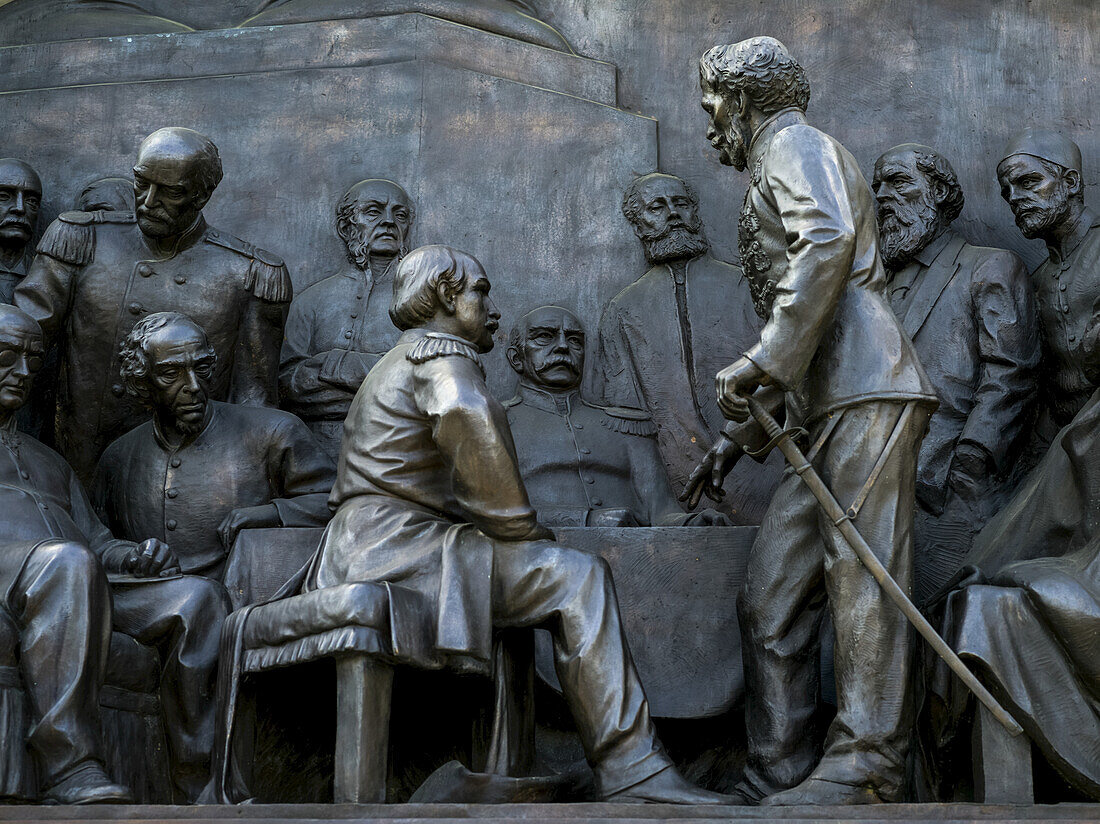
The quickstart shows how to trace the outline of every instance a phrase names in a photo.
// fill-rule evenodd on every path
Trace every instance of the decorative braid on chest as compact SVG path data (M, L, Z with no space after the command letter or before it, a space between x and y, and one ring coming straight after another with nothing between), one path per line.
M742 268L747 278L755 311L760 318L767 319L770 315L777 284L765 274L772 268L772 263L756 236L760 229L760 221L750 201L751 188L746 194L743 207L740 213L738 224L739 228L738 245Z

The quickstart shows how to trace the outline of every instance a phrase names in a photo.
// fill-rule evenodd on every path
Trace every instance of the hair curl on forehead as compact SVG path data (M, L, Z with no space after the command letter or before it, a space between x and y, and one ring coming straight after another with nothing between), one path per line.
M765 115L769 115L791 106L806 111L810 97L810 88L804 68L791 57L782 42L770 37L754 37L735 44L716 46L707 51L700 60L700 74L705 82L729 99L737 92L745 93Z
M149 342L155 333L172 324L179 323L190 326L200 331L206 341L205 331L192 319L184 314L176 312L162 312L148 315L136 324L120 345L119 349L120 361L120 373L129 394L142 398L148 398L150 394L147 381L152 365L148 349ZM207 341L211 353L216 359L216 354Z
M696 209L699 205L699 196L694 187L685 180L677 176L660 173L651 173L639 177L630 183L624 192L621 204L622 213L631 224L638 225L639 217L645 205L642 195L642 191L646 184L652 180L663 179L673 180L681 184L690 201Z
M389 312L392 322L402 331L421 326L436 315L439 305L436 288L443 282L457 293L465 287L468 275L467 266L481 266L470 254L442 245L429 245L417 248L402 259L397 268L394 280L393 299Z

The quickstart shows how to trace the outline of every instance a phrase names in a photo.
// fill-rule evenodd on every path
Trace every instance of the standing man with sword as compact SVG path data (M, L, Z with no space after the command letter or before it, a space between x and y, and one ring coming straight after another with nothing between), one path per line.
M763 455L776 444L794 464L774 495L752 550L739 603L745 677L748 758L741 790L747 801L778 805L875 803L900 799L912 722L913 640L907 619L861 561L859 552L895 585L895 595L909 593L913 576L913 521L917 453L937 396L884 295L885 273L879 252L873 195L853 156L834 139L808 124L805 113L810 91L804 70L775 38L758 37L709 50L700 61L702 105L710 118L708 136L722 163L752 173L739 222L740 259L765 325L758 343L716 377L719 406L732 423L690 478L684 498L720 497L723 478L743 450ZM811 731L819 694L819 629L827 609L834 623L838 707L821 756ZM790 438L795 427L807 434L804 457ZM787 435L772 418L785 413Z

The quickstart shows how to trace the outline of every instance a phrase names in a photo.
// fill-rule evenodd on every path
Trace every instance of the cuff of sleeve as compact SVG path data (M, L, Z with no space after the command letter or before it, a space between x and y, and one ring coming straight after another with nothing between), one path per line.
M106 544L100 554L100 561L105 571L112 572L121 572L123 564L130 552L136 548L137 542L115 539Z
M347 350L330 350L324 357L318 374L320 379L327 382L332 383L337 381L343 362Z
M751 361L769 377L772 383L785 391L790 391L790 384L782 377L779 364L772 359L765 349L761 341L744 353L745 357Z

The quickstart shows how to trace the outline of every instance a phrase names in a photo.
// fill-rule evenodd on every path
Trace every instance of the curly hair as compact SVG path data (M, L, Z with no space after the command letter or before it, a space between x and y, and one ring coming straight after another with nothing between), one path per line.
M693 207L697 208L699 204L699 196L694 187L685 180L677 176L654 172L636 178L625 190L623 196L621 204L622 213L631 224L637 225L639 216L645 205L641 195L642 188L651 180L663 178L679 182L683 187Z
M944 189L945 194L939 204L943 220L947 223L954 221L962 211L965 199L964 194L955 171L947 159L936 151L925 147L921 147L913 152L917 169L924 173L931 182L939 182Z
M745 93L766 116L792 106L805 112L810 98L810 87L804 68L792 58L783 44L773 37L754 37L735 44L715 46L706 52L700 60L700 73L703 80L726 97L732 97L735 92Z
M480 263L469 254L444 245L426 245L414 250L401 260L395 275L393 289L393 299L389 312L392 322L402 331L420 326L433 317L439 307L436 292L440 283L445 283L456 292L464 288L468 275L467 266L480 267Z
M120 375L129 394L144 399L150 397L147 381L152 365L148 350L148 343L155 333L174 323L180 323L191 326L200 332L206 341L205 331L189 316L176 312L162 312L148 315L136 324L120 345L119 349L120 363Z

